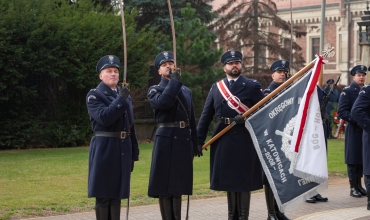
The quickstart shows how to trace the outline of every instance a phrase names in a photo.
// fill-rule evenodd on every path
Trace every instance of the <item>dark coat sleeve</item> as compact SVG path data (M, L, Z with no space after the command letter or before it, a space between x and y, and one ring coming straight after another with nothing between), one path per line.
M370 132L370 86L365 86L367 87L363 87L358 96L353 106L351 111L351 115L352 115L354 120L361 126L361 128L367 132Z
M206 100L204 106L197 128L198 136L198 143L202 145L204 144L207 137L208 131L210 124L212 121L215 114L214 101L213 92L211 91L216 89L216 84L213 84L209 92Z
M343 90L343 91L340 96L338 106L338 116L348 122L357 124L356 123L351 114L351 97L349 93L350 92L350 88L349 87L345 87Z
M163 92L156 92L156 90L155 86L153 86L149 89L147 97L148 97L148 100L151 105L153 109L163 110L167 110L171 108L174 104L176 100L177 95L179 92L183 84L179 81L175 80L170 80L168 84L165 88Z
M87 97L88 103L87 101L88 112L91 118L92 117L99 124L103 126L108 127L115 123L118 118L122 117L122 115L125 111L129 109L129 105L126 100L124 100L121 96L117 96L108 106L105 103L102 99L103 95L100 91L96 90L92 90L88 93Z

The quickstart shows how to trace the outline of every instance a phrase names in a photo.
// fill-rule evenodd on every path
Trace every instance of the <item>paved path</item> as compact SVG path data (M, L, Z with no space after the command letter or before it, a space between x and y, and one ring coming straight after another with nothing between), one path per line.
M370 219L370 211L366 210L367 201L367 197L355 198L349 196L349 185L346 179L342 178L331 183L329 178L329 188L321 194L329 198L329 202L304 203L285 213L290 219L305 220L361 220ZM218 197L209 199L193 200L190 203L189 219L194 220L223 220L227 219L227 206L226 197ZM141 206L131 207L129 218L131 220L161 220L161 218L158 205ZM250 213L250 220L266 220L267 214L264 193L252 193ZM90 220L95 219L95 212L85 212L65 215L34 218L27 219L42 220ZM182 214L182 219L185 219L186 201L183 201ZM124 220L126 216L126 209L122 207L121 214L121 219Z

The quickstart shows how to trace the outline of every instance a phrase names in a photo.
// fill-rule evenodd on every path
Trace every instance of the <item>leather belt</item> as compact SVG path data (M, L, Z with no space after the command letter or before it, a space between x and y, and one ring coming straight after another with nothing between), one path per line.
M168 123L158 123L157 126L158 128L163 127L170 127L181 128L190 127L190 124L188 122L182 121L178 121L180 122Z
M93 134L93 136L109 137L113 137L121 139L124 139L130 137L130 132L121 131L119 132L112 132L98 131L94 131Z
M235 121L234 118L220 118L217 120L221 123L226 124L230 124L234 122Z

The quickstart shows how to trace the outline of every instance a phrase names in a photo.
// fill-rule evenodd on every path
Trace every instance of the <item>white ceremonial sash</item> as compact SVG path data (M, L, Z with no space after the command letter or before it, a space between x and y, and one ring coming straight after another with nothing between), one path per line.
M241 103L240 99L232 94L229 90L224 81L225 80L220 80L217 84L217 86L221 94L226 101L230 108L235 110L238 114L241 114L245 112L250 108L245 105L246 104Z

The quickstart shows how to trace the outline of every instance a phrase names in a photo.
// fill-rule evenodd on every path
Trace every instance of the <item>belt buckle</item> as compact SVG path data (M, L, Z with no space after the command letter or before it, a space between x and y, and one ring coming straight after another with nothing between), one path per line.
M230 124L230 118L225 118L225 124Z
M121 131L120 134L120 139L125 139L126 138L126 134L128 134L124 131Z
M184 121L180 121L179 124L180 128L185 128L185 122Z

